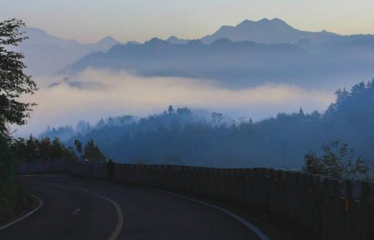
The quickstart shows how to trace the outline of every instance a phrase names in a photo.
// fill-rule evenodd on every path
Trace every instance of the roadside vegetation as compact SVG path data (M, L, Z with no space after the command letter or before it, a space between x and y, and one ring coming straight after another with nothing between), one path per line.
M315 151L312 151L305 156L304 160L305 164L303 168L303 172L309 174L316 174L333 178L351 180L361 180L368 181L373 175L373 163L369 161L362 159L362 157L356 155L355 150L349 148L347 144L340 144L337 140L328 144L324 144L322 147L323 152L320 157Z
M19 138L13 140L11 147L13 153L18 161L25 161L30 162L38 160L52 161L56 159L72 159L76 158L74 151L71 147L66 147L57 137L52 140L49 138L44 138L38 139L31 136L27 139Z
M0 221L3 221L16 214L28 204L24 194L17 184L15 176L16 172L16 163L15 158L10 148L12 141L9 128L10 124L21 125L25 124L32 111L32 107L36 104L22 102L20 99L21 96L27 94L33 94L37 91L37 87L32 78L24 73L25 66L22 61L24 57L22 53L15 52L9 49L16 46L24 40L27 39L20 30L25 25L22 21L15 19L0 22Z
M106 158L99 148L93 140L89 140L85 146L82 146L82 144L78 139L75 143L75 150L72 146L67 147L60 139L56 137L52 140L47 137L41 138L39 139L31 136L27 139L21 138L13 139L10 148L15 158L18 162L50 161L58 160L71 161L81 160L85 160L89 162L94 162L98 163L106 161ZM78 158L76 153L80 156Z

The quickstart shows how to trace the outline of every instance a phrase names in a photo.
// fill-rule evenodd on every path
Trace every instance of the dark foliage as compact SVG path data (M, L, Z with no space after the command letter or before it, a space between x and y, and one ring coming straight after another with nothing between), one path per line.
M16 166L15 158L10 150L10 146L11 139L9 135L8 126L10 124L22 125L26 123L26 119L29 117L32 110L33 103L25 103L20 101L21 96L27 94L33 94L37 89L36 85L29 76L23 72L26 67L22 61L24 57L23 54L9 50L11 47L18 46L25 38L19 28L26 26L22 21L15 19L0 22L0 221L10 217L19 210L18 203L25 202L25 196L17 185L15 180Z
M32 80L30 76L26 75L23 71L26 67L22 61L24 57L24 54L8 50L10 46L19 46L17 45L27 38L18 30L25 25L22 21L15 19L0 22L0 130L3 134L6 130L6 124L15 124L22 125L26 123L26 118L29 117L32 110L33 103L24 103L19 100L20 96L24 94L33 94L37 89L36 85Z
M0 134L0 194L0 221L11 215L14 209L14 202L17 196L16 195L17 191L15 179L15 162L13 157L9 149L8 140Z
M15 139L12 144L12 150L17 159L23 161L27 161L31 162L37 160L41 160L52 161L56 159L62 159L69 160L77 158L74 151L71 147L66 147L57 137L52 140L49 138L44 138L38 139L31 136L30 135L29 139L22 139L24 138Z
M329 144L324 144L322 148L324 153L320 158L315 152L311 152L304 157L305 164L303 169L305 173L312 174L318 174L334 178L355 179L368 179L372 174L372 167L370 162L364 160L360 157L356 157L354 149L348 148L348 144L344 144L340 145L338 141L335 141Z
M82 144L79 140L75 140L74 144L75 144L77 152L80 154L80 158L82 159L83 157L83 153Z
M91 162L94 162L98 163L103 162L107 159L105 157L100 150L96 145L92 139L88 141L84 149L84 158Z

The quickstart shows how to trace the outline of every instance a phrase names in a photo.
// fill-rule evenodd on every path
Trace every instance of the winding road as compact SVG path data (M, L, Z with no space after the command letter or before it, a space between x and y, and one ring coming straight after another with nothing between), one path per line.
M0 231L0 240L157 240L166 240L170 239L181 240L261 240L249 228L230 216L214 208L176 196L162 192L116 184L59 176L31 176L29 177L21 177L21 181L27 191L37 196L43 201L43 205L38 211L21 221Z

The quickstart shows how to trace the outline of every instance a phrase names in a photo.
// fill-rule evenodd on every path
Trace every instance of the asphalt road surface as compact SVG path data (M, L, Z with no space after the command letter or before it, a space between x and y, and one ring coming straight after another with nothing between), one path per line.
M165 193L145 189L95 181L58 176L39 176L37 177L22 177L21 180L26 190L42 199L44 204L37 212L17 223L0 231L0 240L157 240L166 240L170 239L181 240L260 240L257 236L241 223L230 216L216 209Z

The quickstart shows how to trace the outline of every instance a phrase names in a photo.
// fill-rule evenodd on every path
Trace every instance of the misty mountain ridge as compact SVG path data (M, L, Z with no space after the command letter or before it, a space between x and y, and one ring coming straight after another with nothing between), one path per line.
M279 19L265 19L258 21L246 20L236 26L223 26L215 33L198 40L187 40L172 36L165 41L157 38L152 39L144 43L128 42L125 46L109 36L96 43L88 44L81 44L74 40L66 40L52 36L44 31L33 28L25 28L26 34L31 38L19 47L25 53L28 73L35 75L58 74L76 74L88 68L114 70L128 70L141 76L182 77L212 80L225 86L237 88L260 85L265 83L286 84L292 84L300 86L318 86L324 88L327 84L332 88L353 84L346 79L371 79L374 74L374 58L374 35L359 35L343 36L326 31L312 32L298 30Z
M91 53L107 51L113 46L120 43L120 42L111 37L106 37L96 43L82 44L75 40L67 40L53 36L42 30L35 28L26 27L21 29L21 31L25 32L25 36L29 36L28 40L23 42L17 49L25 54L25 63L27 66L27 74L38 75L55 74L81 58Z
M125 45L117 45L113 47L106 53L99 53L91 54L83 58L66 70L61 73L66 74L75 74L90 68L97 69L122 70L126 70L134 72L139 75L144 76L181 77L217 80L224 85L239 86L257 85L262 83L269 79L275 74L283 75L289 70L290 66L298 66L301 60L307 58L310 54L306 51L295 45L289 44L268 45L245 41L241 42L233 42L227 39L220 39L210 44L206 44L199 40L194 40L184 44L176 44L156 38L154 38L142 44L138 45L129 44ZM265 65L269 70L264 70ZM252 78L251 82L247 81Z
M325 45L327 50L316 52L310 51L299 44L284 43L280 44L265 44L252 41L232 41L226 38L221 38L209 44L205 43L201 40L193 40L183 44L179 42L173 43L156 38L141 44L114 45L107 53L99 53L91 54L79 60L69 68L61 73L65 74L76 74L90 68L112 70L116 71L127 70L142 76L150 77L154 76L163 77L181 77L212 80L219 84L227 87L240 88L260 85L265 83L290 84L305 87L317 87L321 88L342 86L352 84L351 79L371 79L374 75L374 49L372 45L374 41L371 37L351 37L352 41L343 41L330 45Z
M119 41L110 36L107 36L96 42L92 43L81 44L76 40L67 40L51 35L45 31L37 28L28 27L24 27L20 29L26 34L24 35L29 37L26 41L21 44L24 45L51 45L63 47L80 47L91 48L97 50L104 50L109 48L115 45L120 43Z
M361 39L374 39L374 35L351 35L345 36L324 30L317 32L305 31L294 28L281 19L276 18L271 20L265 18L258 21L245 20L236 26L222 26L219 30L212 34L201 38L204 43L209 44L220 39L225 38L234 42L247 41L251 41L264 44L294 44L311 51L322 51L327 49L335 44L353 41ZM177 43L179 39L172 38L170 42ZM187 40L184 40L178 43L183 43Z

